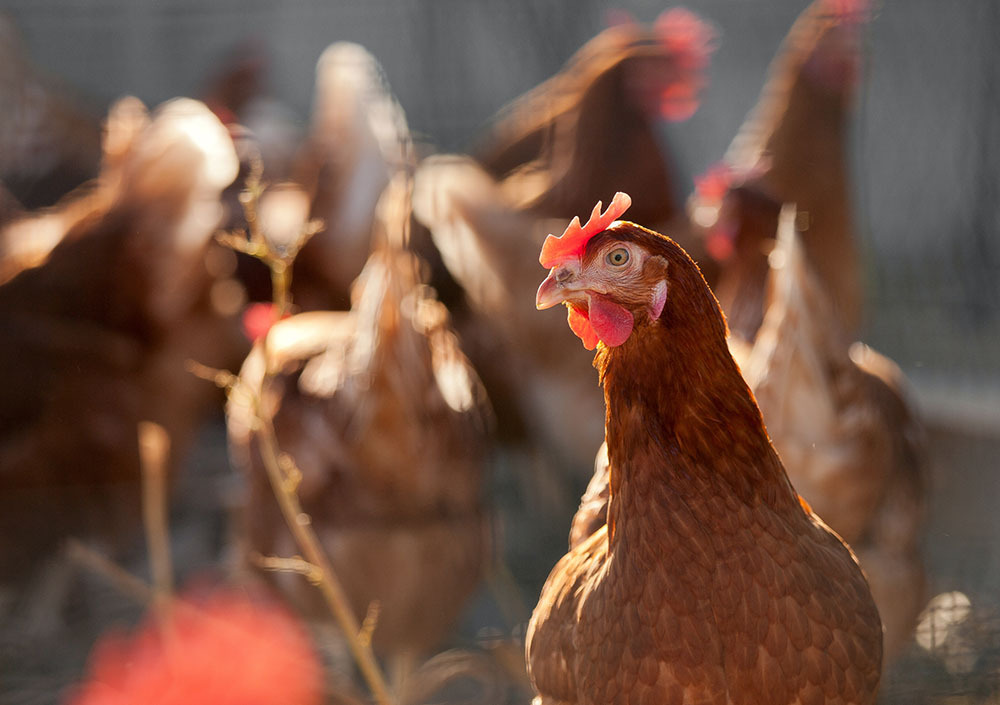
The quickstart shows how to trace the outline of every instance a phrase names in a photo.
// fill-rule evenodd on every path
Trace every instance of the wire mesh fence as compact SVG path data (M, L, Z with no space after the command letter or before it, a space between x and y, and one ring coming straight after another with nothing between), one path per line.
M888 0L877 4L868 36L868 66L856 114L852 144L853 188L866 271L866 341L896 360L910 377L932 427L933 483L926 551L930 568L929 603L912 644L885 678L882 703L1000 703L1000 525L994 505L1000 490L1000 288L1000 54L1000 4L992 0L944 4L928 0ZM330 42L347 39L365 45L381 62L414 130L438 150L467 150L495 110L556 72L571 54L604 26L610 5L592 0L570 4L546 0L511 0L502 4L453 0L373 0L363 3L299 0L278 4L261 0L157 3L150 0L0 0L0 5L21 29L31 59L73 88L100 115L116 97L130 92L152 105L175 95L199 95L215 63L234 45L251 37L264 43L271 54L270 91L305 125L308 115L315 60ZM679 169L688 182L720 157L760 91L769 61L804 1L689 0L686 4L718 26L719 38L702 107L691 121L663 128ZM55 702L58 694L19 686L24 674L0 678L1 702ZM515 565L537 548L538 532L512 530L507 550ZM43 671L49 666L18 652L17 643L1 643L5 664L20 671ZM665 8L660 2L633 0L615 4L648 21ZM518 573L528 602L543 569L533 564ZM225 516L209 517L221 547ZM545 540L556 545L563 529L553 525ZM224 441L212 436L204 444L218 452Z

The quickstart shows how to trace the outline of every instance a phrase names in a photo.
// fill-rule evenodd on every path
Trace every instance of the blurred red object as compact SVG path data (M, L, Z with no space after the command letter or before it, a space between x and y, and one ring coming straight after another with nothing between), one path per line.
M271 705L294 703L298 705L317 705L322 701L323 675L321 665L303 627L283 608L232 590L220 590L195 595L176 607L163 622L151 616L135 635L108 634L98 645L91 656L89 679L69 697L68 705Z
M264 338L277 320L276 315L276 306L272 303L255 303L248 306L242 315L242 325L244 334L250 342L256 342ZM288 318L290 314L286 312L281 318Z

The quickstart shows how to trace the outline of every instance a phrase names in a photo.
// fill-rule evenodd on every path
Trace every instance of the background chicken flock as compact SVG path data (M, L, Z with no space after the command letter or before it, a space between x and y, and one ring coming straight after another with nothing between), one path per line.
M529 702L523 633L546 575L562 554L604 531L612 470L604 440L605 407L589 355L558 310L535 311L541 241L619 190L632 195L627 219L671 236L693 256L728 317L730 349L760 407L766 428L797 492L856 552L884 624L882 703L986 703L1000 698L1000 603L988 547L998 418L982 390L965 396L921 373L921 358L870 323L884 314L869 303L894 298L883 276L872 295L875 252L864 198L855 122L870 95L869 66L880 55L871 33L893 9L856 0L816 0L802 10L780 45L753 44L772 63L752 89L760 94L728 145L706 145L696 126L736 123L744 114L719 116L713 65L738 32L741 9L720 3L628 12L609 11L559 70L514 100L496 99L493 117L461 141L416 133L377 59L358 43L334 42L317 59L309 119L273 97L268 82L269 43L245 40L207 71L192 94L151 108L135 97L119 97L102 113L36 64L13 21L0 17L0 515L0 703L147 702L158 686L116 666L180 658L156 649L156 619L167 620L210 661L231 660L231 679L272 659L266 640L238 639L215 623L273 625L275 643L302 658L279 659L252 702L364 702L384 686L393 702ZM303 526L317 538L360 634L348 638L332 616L323 577L300 540ZM189 666L202 698L228 702L211 694L219 681ZM370 648L386 682L374 682L355 651ZM173 572L183 600L170 617L165 610ZM903 351L896 362L870 346L873 342ZM947 356L947 345L930 340L930 358ZM903 125L896 150L915 149ZM157 503L169 506L169 522L155 522ZM168 488L155 492L160 465ZM102 637L112 626L133 636Z

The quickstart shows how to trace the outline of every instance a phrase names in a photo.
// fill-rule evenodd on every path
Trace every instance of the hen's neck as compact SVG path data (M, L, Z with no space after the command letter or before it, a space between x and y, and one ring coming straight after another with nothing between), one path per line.
M718 508L706 499L713 497L754 505L762 503L776 508L794 506L798 501L765 431L758 407L727 348L721 316L714 300L693 306L679 313L665 310L660 321L636 331L624 345L604 351L598 359L607 407L606 434L612 470L610 520L613 537L615 524L632 517L653 516L652 505L662 504L665 496L683 502L697 514L702 506L707 522Z

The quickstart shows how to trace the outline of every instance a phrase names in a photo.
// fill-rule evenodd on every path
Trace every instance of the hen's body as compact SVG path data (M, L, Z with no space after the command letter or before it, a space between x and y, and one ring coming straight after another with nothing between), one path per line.
M417 655L432 647L447 633L477 583L487 550L486 518L481 496L487 413L484 395L449 326L447 313L420 281L417 260L407 252L381 249L372 255L355 287L351 312L308 312L278 323L253 351L241 370L241 388L261 398L261 412L273 425L279 447L293 458L303 475L298 494L360 619L377 600L380 611L373 644L381 654ZM249 488L245 520L249 550L267 555L291 556L298 552L279 512L258 451L252 401L237 388L227 410L233 459L248 474ZM317 590L297 575L280 580L285 594L311 616L329 616Z
M849 549L800 503L765 432L756 404L727 348L725 324L718 305L692 261L672 241L628 223L617 223L593 240L628 240L667 260L667 303L658 319L640 323L623 344L600 349L596 362L605 391L610 479L609 523L575 546L552 570L528 628L528 666L541 704L576 703L874 703L881 667L881 625L866 582Z
M0 481L5 506L0 515L0 578L23 577L24 566L45 557L62 537L97 535L114 542L127 542L136 530L140 473L136 425L141 421L156 421L170 433L175 457L182 455L204 415L220 397L211 386L191 375L184 365L189 358L220 367L234 363L242 348L235 319L218 313L210 297L215 280L204 263L221 210L219 195L236 173L236 158L225 130L203 105L185 100L170 103L130 134L121 154L122 180L109 179L88 195L45 218L29 218L21 225L27 238L33 226L57 229L39 252L42 261L18 262L0 288L0 372L5 393L0 408Z
M848 153L850 118L861 69L862 35L867 17L864 2L840 2L836 0L815 0L793 25L778 52L757 102L723 158L731 187L709 197L696 193L694 204L719 206L719 217L706 236L730 239L732 253L710 263L708 279L725 310L732 332L751 342L762 319L763 292L768 272L764 255L773 242L780 205L794 202L799 208L803 243L808 258L829 295L840 324L849 335L856 334L861 316L862 284L853 230Z
M892 362L858 342L851 346L834 314L827 294L807 262L793 225L793 208L783 214L776 261L783 263L770 273L769 304L756 342L741 363L763 413L769 433L795 487L818 514L853 547L868 578L885 627L885 652L888 660L906 644L923 603L925 581L920 546L923 529L924 462L923 433L906 397L904 377Z

